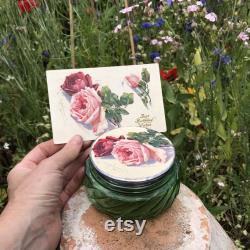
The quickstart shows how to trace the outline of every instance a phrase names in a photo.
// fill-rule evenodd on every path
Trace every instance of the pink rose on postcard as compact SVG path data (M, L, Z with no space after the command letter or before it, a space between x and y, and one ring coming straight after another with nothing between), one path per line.
M69 74L71 75L67 76L65 80L63 85L61 85L61 87L64 91L70 95L74 95L73 94L78 92L86 87L91 87L93 86L92 81L92 79L90 75L86 75L82 72L76 72L78 73Z
M93 132L96 134L99 134L104 132L104 131L108 129L108 120L107 122L105 111L103 107L101 107L99 118L95 120L92 124L93 128Z
M128 85L132 88L137 88L139 85L140 78L137 76L133 74L129 75L131 76L126 76L125 78L127 81Z
M117 159L121 162L128 166L131 165L140 165L149 160L150 156L150 152L147 147L135 140L130 140L124 139L115 143L112 153L113 157Z
M149 105L151 105L151 100L149 87L148 85L150 81L150 75L149 71L145 68L143 68L141 73L141 77L138 76L134 74L132 74L125 76L125 81L128 86L132 88L135 92L141 99L141 100L145 106L146 107L148 108Z
M93 130L97 132L97 131L101 131L100 125L104 126L102 127L107 127L107 124L105 122L105 118L101 117L103 116L103 111L101 107L101 105L102 101L100 97L97 93L95 89L87 87L85 87L85 89L80 90L80 91L72 96L71 103L71 114L77 121L82 122L86 124L90 124L94 127Z

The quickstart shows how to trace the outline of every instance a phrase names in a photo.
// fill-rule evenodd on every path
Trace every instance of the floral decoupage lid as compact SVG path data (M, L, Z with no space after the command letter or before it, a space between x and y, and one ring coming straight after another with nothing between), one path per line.
M171 141L162 134L153 130L139 127L123 127L109 131L102 135L93 143L90 158L96 170L105 176L114 180L128 182L143 182L155 179L168 171L173 164L175 159L175 150Z

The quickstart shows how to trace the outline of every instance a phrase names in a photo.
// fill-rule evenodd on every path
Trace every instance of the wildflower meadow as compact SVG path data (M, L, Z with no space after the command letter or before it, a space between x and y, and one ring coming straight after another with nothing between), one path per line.
M11 168L35 145L52 137L45 71L49 69L79 68L138 64L155 62L160 66L165 112L168 130L166 135L174 142L181 167L181 180L199 196L209 210L217 219L233 240L239 249L250 249L250 92L250 0L160 0L128 1L128 7L124 1L112 0L72 0L70 4L73 8L70 15L69 1L41 0L20 0L8 1L0 0L0 185L0 210L5 206L7 199L7 184L6 177Z

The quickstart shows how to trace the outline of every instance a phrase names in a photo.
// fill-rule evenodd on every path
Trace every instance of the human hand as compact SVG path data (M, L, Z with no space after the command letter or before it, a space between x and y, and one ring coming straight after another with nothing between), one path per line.
M80 136L75 136L65 145L55 145L51 140L38 145L29 153L24 158L24 159L11 170L8 176L8 192L9 202L0 217L0 247L6 246L6 249L47 249L55 249L59 241L61 233L61 213L62 209L68 200L79 187L81 183L84 173L83 165L89 153L90 142L84 143Z

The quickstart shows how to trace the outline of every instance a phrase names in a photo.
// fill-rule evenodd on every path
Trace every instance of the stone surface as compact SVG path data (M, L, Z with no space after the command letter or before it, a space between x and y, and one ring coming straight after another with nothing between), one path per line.
M236 249L230 239L218 223L207 210L197 196L185 186L181 185L180 192L175 201L170 209L160 216L152 220L148 220L141 236L136 236L135 232L121 232L117 231L109 232L105 230L104 225L106 221L110 218L96 210L89 202L83 186L78 191L70 200L63 214L63 231L61 245L61 250L114 250L118 249L125 250L145 250L149 249L156 250L210 250L227 250Z

